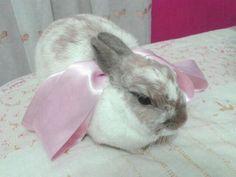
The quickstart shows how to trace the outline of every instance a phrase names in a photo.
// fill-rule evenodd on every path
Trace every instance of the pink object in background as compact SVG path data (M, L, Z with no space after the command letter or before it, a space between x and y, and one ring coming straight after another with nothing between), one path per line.
M177 38L208 31L216 29L224 28L236 25L236 0L152 0L152 30L151 41L154 42Z

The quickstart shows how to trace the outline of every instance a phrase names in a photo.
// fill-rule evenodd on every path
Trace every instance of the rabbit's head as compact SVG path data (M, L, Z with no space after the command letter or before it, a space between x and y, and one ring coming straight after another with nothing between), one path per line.
M98 36L91 39L91 43L95 52L97 63L102 70L108 75L111 85L119 91L123 95L123 100L127 106L127 109L131 109L138 119L142 122L153 132L157 134L162 130L175 130L184 124L187 118L185 99L176 82L175 73L166 66L162 65L156 61L147 59L132 52L132 50L125 45L119 38L109 33L102 32L98 34Z

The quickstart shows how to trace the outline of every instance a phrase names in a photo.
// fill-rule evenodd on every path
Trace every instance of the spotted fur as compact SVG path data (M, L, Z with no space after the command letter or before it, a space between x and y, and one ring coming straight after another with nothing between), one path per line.
M137 42L135 38L111 22L105 19L91 15L80 15L56 21L45 30L38 43L36 49L35 66L36 74L40 81L45 79L52 74L61 71L74 62L94 59L103 71L108 74L109 78L108 86L104 90L100 98L89 127L88 134L95 142L131 151L135 151L154 143L160 138L166 137L175 133L177 129L183 125L187 118L185 99L180 91L176 82L175 75L167 66L162 65L155 61L146 59L139 55L133 53L131 48L137 46Z

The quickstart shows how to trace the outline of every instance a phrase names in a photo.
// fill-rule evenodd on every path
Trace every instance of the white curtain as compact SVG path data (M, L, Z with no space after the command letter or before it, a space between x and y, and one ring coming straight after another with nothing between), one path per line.
M52 21L65 17L81 13L90 13L102 16L111 20L121 27L134 35L139 40L140 44L150 43L150 24L151 0L120 0L122 1L114 0L0 0L0 85L1 85L11 80L31 72L34 64L34 49L38 38L42 32Z

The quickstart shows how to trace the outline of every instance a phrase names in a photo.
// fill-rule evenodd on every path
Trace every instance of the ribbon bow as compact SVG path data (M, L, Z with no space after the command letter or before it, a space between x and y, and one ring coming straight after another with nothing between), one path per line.
M81 141L85 135L100 95L105 87L107 82L107 77L99 68L94 61L86 61L84 62L78 62L73 64L64 71L53 75L40 85L26 111L23 121L23 125L28 129L36 132L50 158L54 159L74 145L77 141ZM203 74L193 60L188 60L183 62L172 64L168 62L164 59L156 55L149 50L143 49L136 49L134 52L147 58L155 60L163 64L167 65L176 72L177 82L179 86L185 95L188 102L193 96L195 91L201 91L207 88L208 84Z

